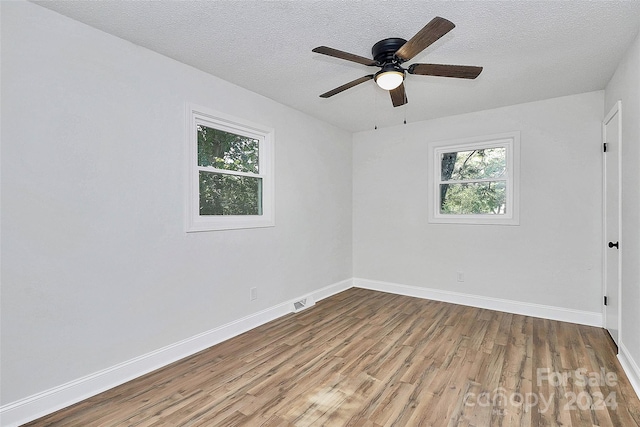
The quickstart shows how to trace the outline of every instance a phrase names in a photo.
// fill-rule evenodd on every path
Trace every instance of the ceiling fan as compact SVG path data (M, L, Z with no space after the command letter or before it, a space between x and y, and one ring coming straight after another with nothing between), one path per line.
M320 95L324 99L372 79L383 89L388 90L394 107L402 106L408 102L403 82L407 72L411 74L471 79L475 79L482 71L483 67L471 66L434 64L412 64L407 68L402 67L402 63L408 61L453 29L455 25L446 19L439 17L435 17L424 27L408 41L401 38L386 38L374 44L372 48L372 59L324 46L317 47L312 50L314 52L358 63L368 66L375 66L381 68L378 72L359 78Z

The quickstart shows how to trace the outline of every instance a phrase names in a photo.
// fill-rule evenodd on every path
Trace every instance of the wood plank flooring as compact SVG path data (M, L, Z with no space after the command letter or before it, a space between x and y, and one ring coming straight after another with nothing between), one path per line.
M640 403L617 361L611 341L602 329L359 289L351 289L319 302L314 308L288 315L157 371L28 424L28 426L250 426L278 427L291 426L342 426L365 427L398 426L475 427L496 426L598 426L631 427L640 425Z

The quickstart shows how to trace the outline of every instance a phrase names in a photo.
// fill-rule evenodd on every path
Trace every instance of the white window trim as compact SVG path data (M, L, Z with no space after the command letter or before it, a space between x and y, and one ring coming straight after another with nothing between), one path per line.
M194 232L269 227L275 226L274 179L274 129L197 105L187 104L186 111L186 166L187 176L185 224L186 232ZM240 175L254 176L262 179L262 215L199 215L199 171L203 169L197 165L197 124L199 124L257 139L259 143L259 174L236 173Z
M519 189L520 149L520 132L516 132L444 141L433 142L429 144L428 155L428 163L431 167L430 182L428 186L428 223L464 224L515 225L519 225ZM503 215L464 215L444 214L440 213L440 195L439 186L441 182L441 173L440 154L446 152L463 151L490 147L507 147L507 189L506 193L507 213Z

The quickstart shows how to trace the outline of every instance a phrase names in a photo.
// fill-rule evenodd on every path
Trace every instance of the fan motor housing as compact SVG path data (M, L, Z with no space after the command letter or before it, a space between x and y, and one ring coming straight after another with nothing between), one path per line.
M401 38L388 38L379 41L373 45L372 50L372 55L375 61L381 64L391 62L398 61L398 58L395 58L396 51L406 43L406 40Z

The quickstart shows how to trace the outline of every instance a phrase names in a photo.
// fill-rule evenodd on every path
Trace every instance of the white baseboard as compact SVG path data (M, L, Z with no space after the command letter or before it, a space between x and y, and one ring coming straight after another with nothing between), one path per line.
M427 299L511 313L567 322L599 327L603 325L602 312L590 312L559 307L535 304L503 299L461 293L379 281L357 278L353 278L354 287L369 289L402 295Z
M640 400L640 368L638 364L631 356L628 350L621 341L619 348L619 352L618 357L619 361L629 380L635 392Z
M331 296L349 289L353 287L353 279L350 278L315 291L311 295L315 300L316 302Z
M0 407L0 427L13 427L36 419L83 400L186 357L292 312L293 301L301 298L295 298L264 310L162 348L100 371ZM352 287L352 280L348 279L315 291L302 297L311 296L316 302Z

